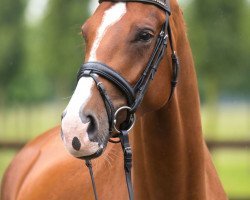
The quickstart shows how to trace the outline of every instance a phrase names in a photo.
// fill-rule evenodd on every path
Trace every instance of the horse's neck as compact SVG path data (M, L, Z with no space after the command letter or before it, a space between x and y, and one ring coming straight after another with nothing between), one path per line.
M197 85L195 72L192 59L191 52L184 30L184 26L172 35L178 35L179 39L177 48L177 52L181 61L181 67L179 81L174 97L170 103L165 105L161 110L148 114L140 118L131 136L133 139L133 157L134 161L133 172L133 177L136 199L154 199L195 200L193 199L205 200L209 199L222 200L226 199L224 192L218 179L214 168L211 162L210 157L202 136L200 117L199 102ZM178 30L175 26L174 31Z
M204 155L204 146L200 127L199 118L193 119L192 118L193 113L186 113L185 119L182 118L179 106L177 102L173 102L171 107L164 107L161 111L149 114L141 119L139 124L133 134L134 168L134 187L138 189L140 197L136 199L166 199L166 197L177 200L180 199L201 199L205 200L205 178Z
M202 137L199 108L198 93L194 94L195 89L189 88L190 95L185 98L181 92L186 92L180 88L171 103L160 110L146 115L139 120L131 136L133 141L133 157L134 161L133 170L133 180L136 199L146 199L151 200L155 199L159 200L163 199L186 200L223 200L227 199L212 163L210 157L209 153Z

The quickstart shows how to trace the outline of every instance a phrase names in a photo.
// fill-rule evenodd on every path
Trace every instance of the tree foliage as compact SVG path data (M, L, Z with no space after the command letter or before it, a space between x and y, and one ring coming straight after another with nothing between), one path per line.
M77 0L73 1L63 0L50 0L45 18L36 26L31 26L24 21L25 9L29 1L25 0L1 0L0 5L0 89L1 99L5 97L8 101L29 102L33 102L47 100L53 98L61 98L69 96L72 92L75 86L76 81L75 79L77 71L84 58L83 46L83 41L80 36L81 26L89 15L88 9L89 0ZM231 94L249 96L250 83L247 78L250 73L249 61L250 43L250 31L249 27L250 13L249 3L245 0L192 0L191 3L185 11L188 27L188 34L190 38L196 65L198 72L199 81L201 90L206 97L213 97L216 101L219 95Z
M52 98L62 98L71 94L76 82L75 79L77 71L83 59L83 41L80 34L82 24L89 15L88 10L88 5L89 1L85 0L68 1L66 0L50 0L45 18L36 26L31 26L28 24L24 24L22 20L24 15L23 12L16 10L21 10L17 5L16 1L9 1L5 0L10 8L4 15L10 15L10 18L7 17L1 21L1 30L7 31L10 26L10 34L4 34L1 39L6 42L6 46L1 46L1 58L5 55L6 59L1 59L1 85L3 86L3 91L10 101L27 102L33 102L51 99ZM16 74L15 79L11 78L13 74ZM3 24L7 24L5 28ZM4 87L8 84L8 88Z
M237 1L233 0L193 0L188 9L186 9L189 28L189 35L191 42L194 55L195 61L200 79L199 80L202 91L206 92L208 96L215 89L215 95L220 92L222 94L250 95L245 93L250 89L248 78L245 73L249 73L249 69L248 54L250 46L249 31L249 6L245 0L241 0Z
M21 0L10 1L8 0L1 0L0 5L0 94L3 98L4 93L2 92L8 89L10 81L17 77L19 71L22 65L23 57L23 22L22 17L24 9L24 5Z
M44 51L44 56L42 60L42 65L52 85L55 85L55 89L54 94L62 95L63 94L69 94L69 91L72 91L75 84L76 74L78 69L80 65L83 61L83 41L81 37L81 27L84 22L89 15L87 10L88 6L88 1L76 0L78 1L58 0L51 1L49 12L45 20L43 29L47 31L44 34L46 40L44 42L42 47Z

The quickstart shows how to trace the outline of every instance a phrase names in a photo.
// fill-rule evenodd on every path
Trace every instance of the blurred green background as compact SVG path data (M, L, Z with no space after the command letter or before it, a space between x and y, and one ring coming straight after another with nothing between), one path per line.
M6 168L17 151L15 148L4 148L4 144L12 144L18 142L25 143L45 131L60 123L60 114L67 104L76 84L75 78L79 66L84 59L83 44L80 27L92 12L97 4L95 0L77 0L73 1L63 0L0 0L0 179ZM187 31L193 52L199 83L202 111L202 118L204 135L209 144L214 145L212 151L213 159L226 191L231 199L250 199L250 101L250 83L249 79L250 71L249 55L250 51L250 0L178 0L184 12L187 27ZM222 145L222 148L215 148Z

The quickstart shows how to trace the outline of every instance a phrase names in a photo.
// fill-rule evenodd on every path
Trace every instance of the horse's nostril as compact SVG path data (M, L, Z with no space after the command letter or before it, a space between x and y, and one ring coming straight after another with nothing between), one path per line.
M97 130L98 130L96 121L94 117L90 116L86 117L88 118L89 122L87 130L87 133L89 137L90 141L94 142L98 139L96 138L97 136Z
M72 147L77 151L79 151L81 147L81 143L79 139L76 137L74 137L72 141Z

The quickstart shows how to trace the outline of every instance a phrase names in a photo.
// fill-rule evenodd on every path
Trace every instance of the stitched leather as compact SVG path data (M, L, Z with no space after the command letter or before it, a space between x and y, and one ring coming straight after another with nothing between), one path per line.
M125 95L126 98L127 96L128 105L131 106L135 98L134 90L132 86L118 73L105 64L98 62L88 62L84 64L83 64L80 69L78 73L78 80L83 76L87 76L85 71L89 71L89 73L94 73L99 75L105 78L110 81L122 91Z
M169 2L168 0L99 0L99 3L106 2L135 2L146 3L153 4L168 12L169 16L171 13Z

